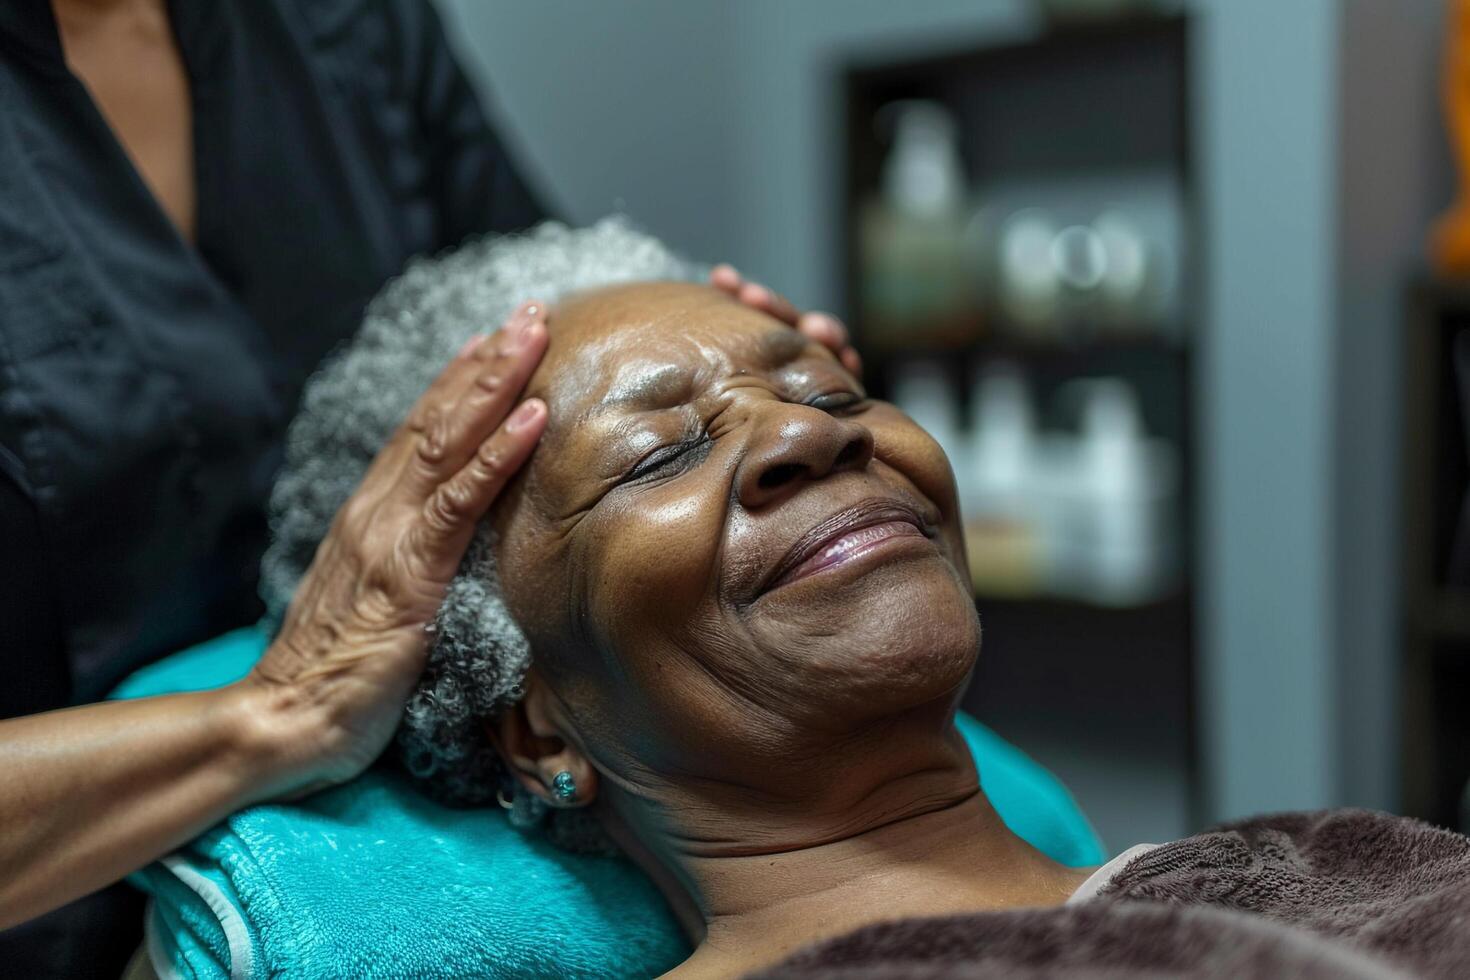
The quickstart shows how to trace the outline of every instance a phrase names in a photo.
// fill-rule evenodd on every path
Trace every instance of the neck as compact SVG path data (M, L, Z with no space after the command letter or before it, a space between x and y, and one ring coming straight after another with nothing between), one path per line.
M128 29L147 39L172 38L169 13L166 0L51 0L52 12L63 41L75 44L80 37L99 29Z
M878 777L853 790L842 806L829 799L807 810L800 824L774 816L785 809L768 805L743 806L744 792L711 806L664 808L665 812L720 812L720 834L703 825L694 833L661 833L651 847L632 839L614 819L612 831L660 885L699 947L679 971L680 975L733 975L777 962L804 946L881 920L1062 904L1089 873L1057 865L1010 832L980 789L967 747L951 728L952 738L923 765L903 774L885 773L868 758L854 767ZM812 810L832 815L823 822L810 819Z
M132 7L155 8L162 8L167 0L51 0L53 8L59 12L92 12L114 10Z

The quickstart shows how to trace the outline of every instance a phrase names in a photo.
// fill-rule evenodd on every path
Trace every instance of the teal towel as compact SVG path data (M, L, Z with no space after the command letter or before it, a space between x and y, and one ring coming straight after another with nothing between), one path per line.
M512 829L498 810L455 810L434 804L391 773L374 770L343 786L295 804L256 806L235 814L171 857L138 872L130 879L153 897L147 925L150 957L165 980L171 977L630 977L654 975L678 964L690 950L653 885L625 860L570 855ZM985 789L1008 826L1047 854L1073 867L1101 863L1103 847L1066 789L1050 773L972 718L961 716L959 725L974 751ZM125 681L113 696L133 697L218 686L244 674L266 645L263 631L240 630L144 669Z

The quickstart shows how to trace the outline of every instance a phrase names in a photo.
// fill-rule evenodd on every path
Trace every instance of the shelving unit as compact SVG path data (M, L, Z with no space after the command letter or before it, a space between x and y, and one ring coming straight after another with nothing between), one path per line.
M1470 379L1456 376L1456 344L1470 345L1470 284L1423 281L1411 287L1404 336L1403 584L1401 677L1403 802L1406 814L1467 830L1466 792L1470 785L1470 625L1470 568L1454 576L1451 571L1470 557L1455 551L1470 546L1470 434L1466 431L1470 394L1463 389Z
M965 707L1051 767L1071 786L1106 838L1161 839L1190 831L1199 808L1194 710L1194 459L1193 388L1200 237L1193 207L1188 86L1189 20L1185 16L1158 15L1050 28L1023 42L942 53L896 63L852 65L843 76L846 134L843 245L848 320L866 357L869 390L887 398L900 366L917 359L940 365L961 392L977 366L1001 361L1022 365L1038 404L1047 404L1062 387L1079 378L1121 377L1136 391L1147 431L1175 447L1180 465L1179 582L1165 593L1140 604L1118 608L1045 596L976 596L986 638ZM864 314L862 230L864 204L877 192L888 147L875 119L893 102L918 99L941 103L956 119L967 176L976 187L995 180L1147 173L1170 175L1182 193L1186 249L1180 270L1180 310L1168 323L1137 330L1099 327L1075 316L1040 334L1011 329L996 308L979 306L911 343L895 343L891 323L878 338Z

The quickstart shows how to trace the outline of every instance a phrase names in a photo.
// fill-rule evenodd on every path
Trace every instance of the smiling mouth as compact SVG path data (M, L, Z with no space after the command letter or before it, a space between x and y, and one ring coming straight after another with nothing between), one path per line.
M885 500L866 502L844 511L823 522L803 536L782 561L765 592L859 560L877 551L918 539L925 542L931 536L924 521L916 512L899 502Z

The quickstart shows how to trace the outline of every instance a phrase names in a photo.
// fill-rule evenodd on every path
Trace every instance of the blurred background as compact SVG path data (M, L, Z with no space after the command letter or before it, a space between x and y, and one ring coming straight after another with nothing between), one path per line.
M854 328L873 391L900 403L943 442L958 471L985 643L967 708L1063 776L1112 848L1179 837L1210 822L1260 811L1362 804L1459 824L1470 754L1470 529L1463 528L1470 376L1470 291L1428 271L1425 242L1434 219L1455 199L1457 176L1440 105L1445 0L908 0L637 0L615 4L440 0L452 38L545 200L577 224L617 209L693 257L729 261L805 306L835 310Z

